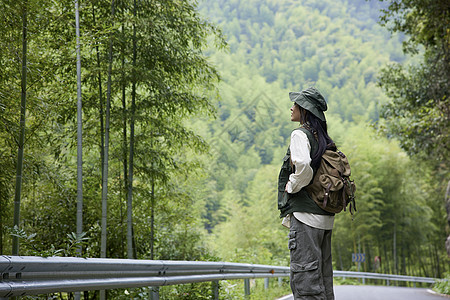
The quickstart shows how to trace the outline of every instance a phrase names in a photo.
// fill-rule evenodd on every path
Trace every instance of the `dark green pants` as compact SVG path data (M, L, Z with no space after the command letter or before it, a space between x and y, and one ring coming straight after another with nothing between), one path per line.
M332 231L319 229L311 227L299 221L292 215L291 220L289 236L290 262L290 284L295 300L317 299L318 300L329 300L334 299L333 286L333 276L331 250L331 239Z

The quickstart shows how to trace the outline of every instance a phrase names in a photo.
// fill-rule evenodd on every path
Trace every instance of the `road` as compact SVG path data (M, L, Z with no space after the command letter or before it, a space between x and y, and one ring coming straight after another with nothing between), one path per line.
M370 286L366 285L362 286L341 285L334 287L335 293L335 300L407 300L439 300L450 299L450 297L442 296L430 293L427 289L419 288L394 287L388 286ZM277 300L294 300L293 295L281 298Z

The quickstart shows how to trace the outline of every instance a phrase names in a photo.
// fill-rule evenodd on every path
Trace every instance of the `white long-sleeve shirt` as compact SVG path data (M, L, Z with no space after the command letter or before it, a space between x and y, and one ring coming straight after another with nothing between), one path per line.
M302 130L294 130L291 134L291 141L290 145L291 159L292 163L295 167L295 172L290 175L286 188L288 193L296 193L309 184L313 177L313 170L310 165L311 161L310 151L311 147L307 136ZM330 230L333 228L334 216L317 214L302 212L294 212L294 217L301 222L312 227L326 230ZM284 218L282 224L287 227L290 227L290 214Z
M291 161L295 168L295 173L293 173L289 176L289 180L287 184L287 193L296 193L300 191L304 187L308 185L312 179L313 175L313 170L310 165L311 163L310 151L311 147L307 135L303 131L299 130L294 130L291 134L291 141L290 145Z

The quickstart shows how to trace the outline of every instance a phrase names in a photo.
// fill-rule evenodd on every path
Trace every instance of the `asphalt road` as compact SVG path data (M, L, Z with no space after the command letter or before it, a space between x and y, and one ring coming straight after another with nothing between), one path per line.
M442 296L432 293L426 289L420 288L393 287L389 286L370 286L366 285L362 286L341 285L337 286L334 286L335 296L335 300L441 300L450 299L450 297ZM293 295L284 297L278 300L294 300Z

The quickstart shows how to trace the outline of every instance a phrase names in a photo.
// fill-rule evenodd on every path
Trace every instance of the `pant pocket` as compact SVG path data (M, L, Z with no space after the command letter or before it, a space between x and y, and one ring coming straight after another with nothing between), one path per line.
M288 246L289 250L295 250L296 248L296 231L290 231L289 234Z
M322 291L322 286L320 281L320 277L318 268L319 264L318 260L310 262L304 263L299 263L291 262L290 268L291 272L291 286L294 294L301 296L314 295L320 294Z

